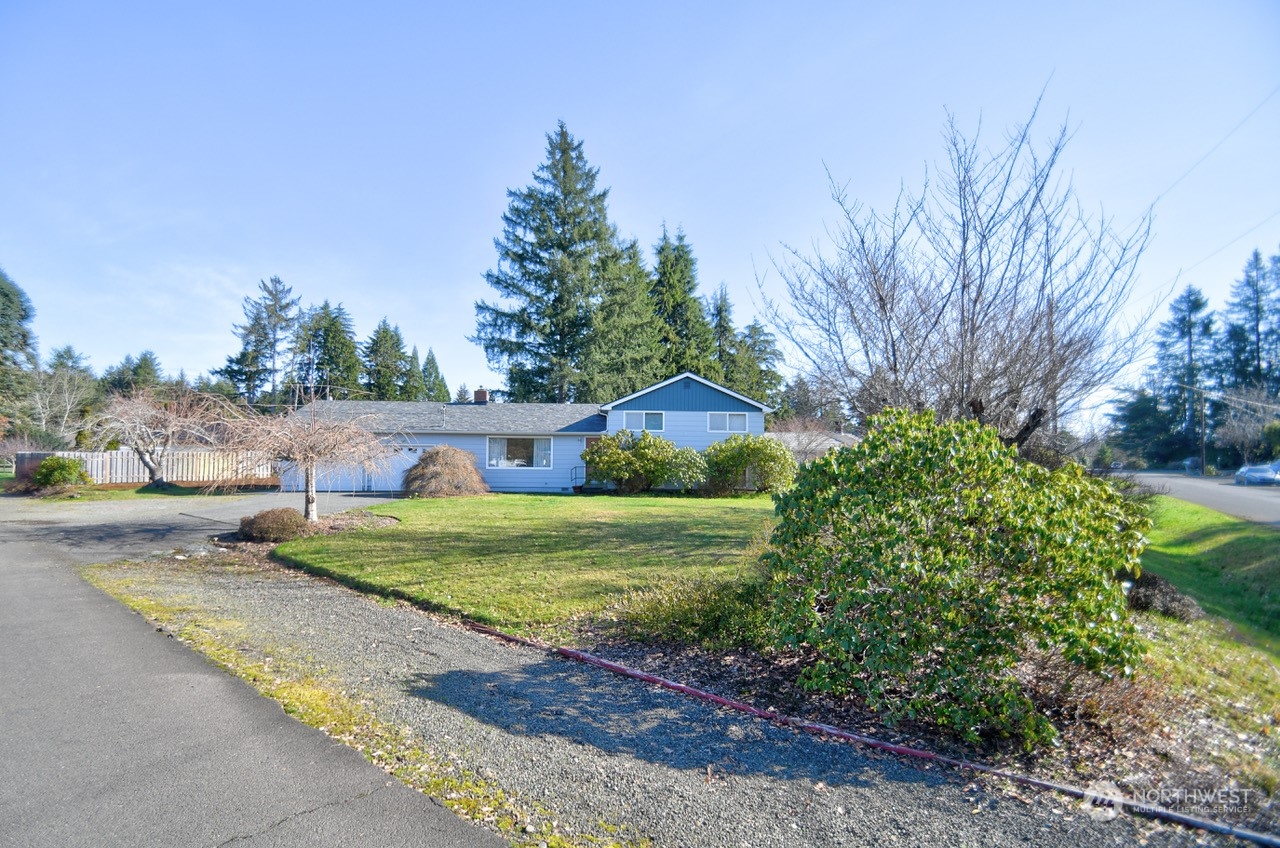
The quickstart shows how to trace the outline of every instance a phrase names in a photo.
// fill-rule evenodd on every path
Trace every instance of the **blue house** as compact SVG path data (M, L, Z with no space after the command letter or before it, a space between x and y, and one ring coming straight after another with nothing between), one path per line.
M322 469L317 482L320 491L398 491L404 471L415 463L423 450L445 444L471 452L488 487L497 492L569 492L584 484L586 469L580 455L593 440L624 430L647 430L680 446L699 450L735 434L764 434L764 416L773 409L696 375L687 372L606 404L489 403L485 390L477 390L472 403L362 401L317 401L292 413L355 421L393 445L395 453L385 468L375 472L338 468ZM283 491L301 491L301 475L288 467L280 473Z

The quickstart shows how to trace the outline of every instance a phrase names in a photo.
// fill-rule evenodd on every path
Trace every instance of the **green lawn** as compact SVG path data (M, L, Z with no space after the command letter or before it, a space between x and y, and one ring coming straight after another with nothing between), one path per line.
M177 483L162 489L157 489L143 485L129 486L117 485L109 487L91 486L80 487L73 491L53 495L43 496L43 500L89 502L165 498L234 495L252 491L270 490L275 487L247 487L237 491L209 490L202 484L185 484Z
M1142 566L1171 581L1181 590L1195 598L1208 613L1229 620L1246 638L1280 658L1280 529L1249 522L1168 497L1158 497L1153 506L1150 545L1142 558Z
M745 569L744 551L773 524L773 504L767 496L720 499L648 496L628 497L545 496L504 494L483 497L402 501L377 507L372 511L401 519L397 526L303 539L280 546L276 555L299 567L336 578L359 589L408 600L429 608L526 633L562 623L577 615L602 610L628 592L657 585L672 576L729 577Z

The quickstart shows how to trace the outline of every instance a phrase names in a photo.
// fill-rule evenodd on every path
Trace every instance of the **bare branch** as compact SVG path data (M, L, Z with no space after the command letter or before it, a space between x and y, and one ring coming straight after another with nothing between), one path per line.
M1136 266L1150 238L1150 214L1126 232L1117 231L1108 217L1087 215L1058 167L1070 135L1064 125L1039 149L1032 141L1033 114L1007 135L1004 146L990 152L962 132L951 114L944 134L948 170L917 196L902 192L890 214L867 213L832 180L832 195L842 216L827 253L816 247L811 256L789 248L787 260L774 263L786 286L789 303L764 302L779 332L801 351L823 384L835 392L858 421L885 408L932 409L947 419L979 415L1012 443L1023 443L1042 422L1052 431L1133 360L1150 314L1126 325L1122 315L1136 279Z

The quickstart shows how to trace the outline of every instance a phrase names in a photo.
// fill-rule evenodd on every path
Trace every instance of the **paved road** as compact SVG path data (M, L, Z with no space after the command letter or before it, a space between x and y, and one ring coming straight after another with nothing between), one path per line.
M79 579L73 566L195 545L259 509L293 504L299 497L270 494L233 498L183 498L58 505L0 496L0 783L0 846L311 846L334 845L495 846L505 844L392 779L350 749L284 715L278 707ZM371 501L326 495L321 507L336 511Z
M1141 473L1134 476L1142 483L1176 498L1207 507L1226 514L1252 521L1280 526L1280 486L1235 486L1232 477L1191 477L1174 473Z

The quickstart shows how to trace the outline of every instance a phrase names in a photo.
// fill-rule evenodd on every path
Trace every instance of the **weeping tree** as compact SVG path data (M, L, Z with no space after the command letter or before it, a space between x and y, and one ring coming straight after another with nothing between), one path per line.
M373 472L382 469L391 453L391 448L376 435L363 426L360 419L342 414L334 401L316 401L292 413L281 415L251 414L228 423L222 445L255 463L266 459L295 466L304 477L304 517L311 522L318 521L317 480L319 474L334 469L362 469Z
M1150 241L1150 212L1129 228L1118 229L1108 217L1086 214L1060 164L1070 136L1064 125L1041 146L1032 139L1035 110L1026 122L1014 127L1000 147L988 148L964 133L950 114L945 133L946 160L939 177L915 194L904 190L887 213L866 209L833 180L832 195L841 215L830 246L809 255L793 248L775 266L786 286L787 303L769 303L773 324L808 360L826 395L839 399L860 423L885 408L934 409L943 420L972 418L997 427L1006 443L1020 445L1042 426L1053 428L1129 364L1140 346L1147 317L1127 322L1122 314L1136 279L1137 262Z

